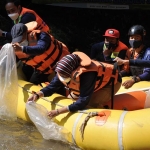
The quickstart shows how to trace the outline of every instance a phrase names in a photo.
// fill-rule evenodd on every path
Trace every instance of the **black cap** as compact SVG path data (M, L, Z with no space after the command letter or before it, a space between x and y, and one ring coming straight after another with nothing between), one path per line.
M12 28L11 31L12 39L12 43L21 42L22 38L24 33L27 32L27 26L22 23L17 23L19 24L15 24Z

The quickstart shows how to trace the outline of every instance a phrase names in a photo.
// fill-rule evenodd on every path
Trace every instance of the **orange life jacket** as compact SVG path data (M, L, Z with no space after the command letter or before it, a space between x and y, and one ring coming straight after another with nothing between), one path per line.
M28 65L29 65L45 74L49 74L53 72L56 64L60 59L69 53L67 46L61 42L55 39L54 38L53 36L49 34L49 35L51 39L50 47L46 50L43 54L34 56L26 54L27 53L19 52L15 52L15 53L20 60ZM28 34L28 38L29 46L33 46L37 44L37 38L36 34L42 32L38 30L35 30ZM32 36L33 35L35 36Z
M67 87L71 91L76 94L79 95L80 91L80 75L83 73L93 71L97 72L97 80L95 84L95 87L94 92L97 91L107 85L111 84L113 80L114 84L116 84L118 79L118 75L117 64L111 65L113 64L104 63L93 60L89 60L92 62L88 65L86 65L82 66L84 60L84 58L87 64L87 57L89 57L85 54L81 52L73 52L76 54L80 57L82 65L81 63L80 65L72 74L70 83L67 85L64 83ZM85 55L85 57L83 56Z
M19 16L19 21L18 22L14 21L14 24L16 24L20 22L22 16L26 13L31 13L35 15L36 19L35 21L36 21L38 25L37 26L36 30L39 30L44 31L49 33L50 31L49 27L48 26L41 18L42 17L39 17L35 11L22 7L22 10Z
M120 41L119 40L118 45L114 51L112 52L111 57L112 59L117 57L120 51L123 50L128 50L128 48L125 44Z

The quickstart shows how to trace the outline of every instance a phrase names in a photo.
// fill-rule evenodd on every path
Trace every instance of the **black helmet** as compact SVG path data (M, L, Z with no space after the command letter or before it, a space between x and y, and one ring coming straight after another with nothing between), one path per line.
M131 36L137 34L137 35L141 35L143 39L144 35L145 37L146 31L143 26L139 25L135 25L133 26L129 29L128 35Z

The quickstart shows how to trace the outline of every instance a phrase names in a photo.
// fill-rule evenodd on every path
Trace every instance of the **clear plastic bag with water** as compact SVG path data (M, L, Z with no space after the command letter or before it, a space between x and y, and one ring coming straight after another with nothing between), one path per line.
M0 94L0 118L5 119L9 119L16 120L17 118L17 112L18 94L18 79L16 65L16 57L13 49L12 44L8 43L1 48L0 53Z
M37 103L33 102L27 102L26 105L26 109L29 116L31 120L37 128L39 132L40 132L44 139L48 139L46 140L52 139L60 141L67 142L67 140L71 135L71 133L66 129L62 126L60 126L57 124L47 116L48 112L48 110L43 106Z

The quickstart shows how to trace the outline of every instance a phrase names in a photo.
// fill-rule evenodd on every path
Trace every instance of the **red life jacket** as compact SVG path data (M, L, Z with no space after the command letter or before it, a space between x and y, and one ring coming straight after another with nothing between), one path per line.
M49 35L51 39L50 47L42 54L40 55L32 56L22 52L15 52L15 53L20 60L28 65L29 65L45 74L49 74L53 72L56 64L60 59L69 53L67 46L61 42L55 39L54 38L53 36L49 34ZM28 34L28 38L29 46L33 46L37 44L37 39L36 34L41 32L39 30L35 30ZM35 36L30 36L33 35Z
M36 19L35 22L36 20L37 24L36 30L39 30L44 31L49 33L50 31L50 30L47 24L43 21L39 15L37 15L37 13L35 11L22 7L22 10L19 16L19 21L18 22L14 21L14 24L16 24L20 22L22 16L26 13L31 13L35 15Z
M95 87L94 92L97 91L105 86L111 84L113 80L115 85L116 84L118 80L118 75L117 64L114 65L106 63L96 61L92 60L85 54L81 52L73 52L76 54L80 57L81 61L81 63L79 67L74 71L73 72L71 76L71 80L69 84L67 86L66 83L64 83L67 87L68 88L76 94L79 95L80 91L80 75L83 73L93 71L97 72L97 80L95 84ZM86 64L84 63L85 61L86 63Z
M125 44L120 41L119 40L117 48L112 52L111 57L112 59L117 57L120 51L122 50L126 50L127 52L128 48Z

